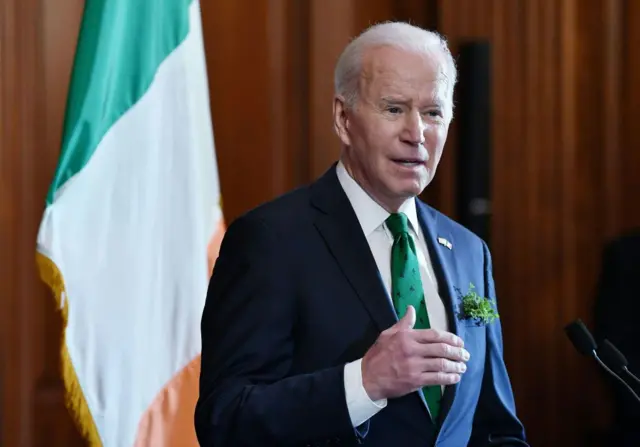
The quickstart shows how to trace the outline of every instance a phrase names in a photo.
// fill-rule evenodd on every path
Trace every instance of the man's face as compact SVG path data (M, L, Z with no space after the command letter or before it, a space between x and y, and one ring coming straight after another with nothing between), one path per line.
M353 108L347 108L339 97L334 102L334 125L345 147L343 160L349 172L373 198L390 211L394 211L408 198L419 195L433 178L445 144L450 120L447 93L448 86L443 56L435 53L429 57L389 47L379 47L366 52L363 60L357 101Z

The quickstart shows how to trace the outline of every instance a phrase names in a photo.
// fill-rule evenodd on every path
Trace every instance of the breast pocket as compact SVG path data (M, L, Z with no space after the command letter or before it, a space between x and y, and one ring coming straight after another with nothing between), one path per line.
M484 322L479 320L466 319L463 321L463 325L465 328L465 330L472 329L486 329L486 324L488 324Z
M464 329L464 334L462 334L465 349L470 353L470 358L467 363L467 370L463 376L463 380L473 378L477 376L481 376L484 369L484 366L486 354L486 327L484 324L478 325L473 325L469 324L469 326L465 320Z

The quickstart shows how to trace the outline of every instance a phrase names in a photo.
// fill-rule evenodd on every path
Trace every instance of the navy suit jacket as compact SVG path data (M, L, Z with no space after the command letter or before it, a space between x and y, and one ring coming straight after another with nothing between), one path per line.
M363 445L379 447L402 446L526 446L523 427L516 415L513 396L502 354L502 337L499 319L485 326L458 317L461 299L472 282L480 295L495 299L490 253L482 240L469 231L418 200L417 210L448 314L450 329L462 338L471 356L461 382L445 389L440 418L432 423L421 391L388 401L388 406L356 429L352 428L345 398L343 374L345 364L362 357L381 332L398 320L356 216L336 176L335 165L311 186L303 187L255 209L234 221L227 229L211 279L202 319L202 363L199 398L195 414L195 428L202 447ZM451 249L436 242L440 236L452 243Z

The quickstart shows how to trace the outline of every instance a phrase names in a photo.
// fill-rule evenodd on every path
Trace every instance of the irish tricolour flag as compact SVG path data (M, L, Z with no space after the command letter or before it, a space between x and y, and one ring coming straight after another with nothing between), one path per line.
M42 277L52 288L66 323L61 353L69 407L91 444L109 447L147 446L152 447L197 445L193 427L193 415L198 389L200 342L199 327L211 266L223 228L201 27L199 4L197 0L87 0L84 12L68 99L60 157L48 194L37 242L37 258Z

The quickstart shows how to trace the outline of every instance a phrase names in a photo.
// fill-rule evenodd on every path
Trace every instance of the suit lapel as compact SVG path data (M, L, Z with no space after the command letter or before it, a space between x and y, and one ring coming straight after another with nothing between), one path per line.
M437 214L431 209L418 200L416 200L419 220L424 233L432 265L438 281L438 292L446 308L450 331L464 339L465 333L465 327L456 316L458 311L455 298L454 281L458 276L455 263L453 259L454 241L448 228L438 224ZM459 384L446 386L442 400L438 423L439 427L445 419L453 403ZM450 247L445 246L446 242L452 243ZM442 242L438 242L438 238L442 238Z
M315 221L315 225L344 274L380 331L384 330L393 325L397 320L395 312L384 287L376 264L366 239L352 207L337 178L334 166L312 186L312 203L320 212Z

